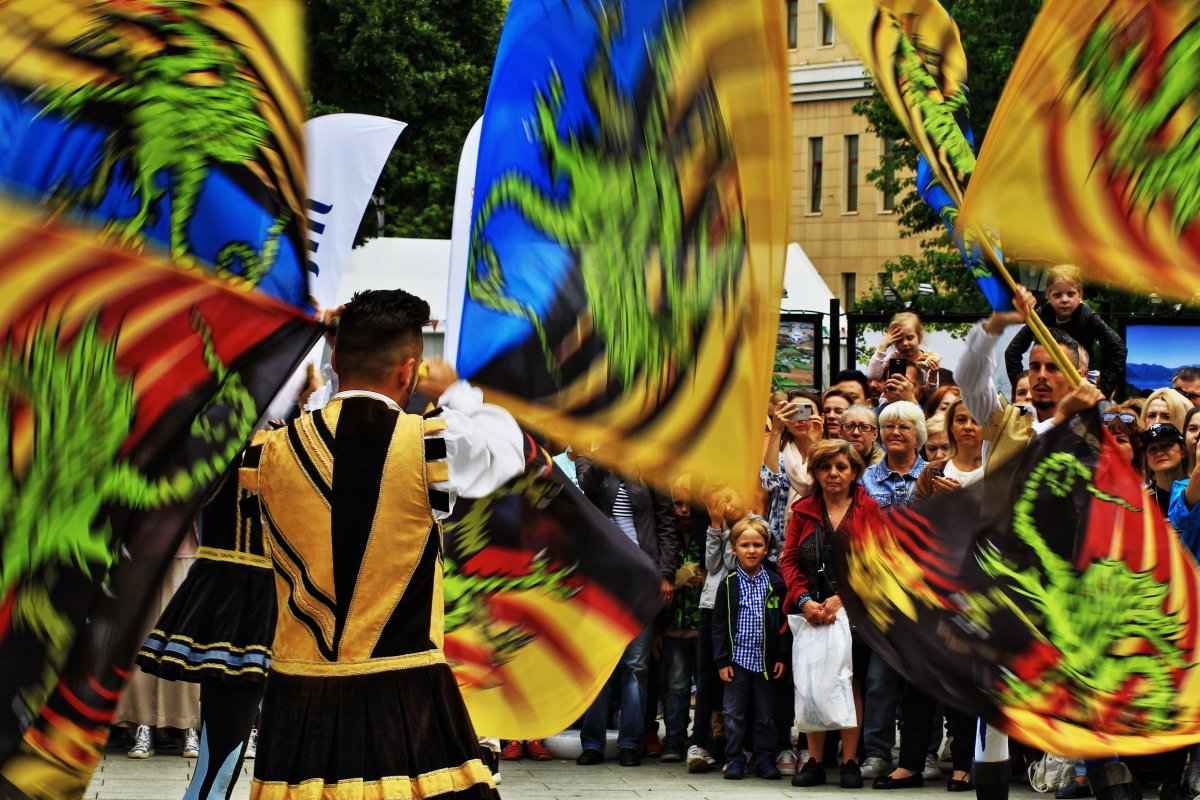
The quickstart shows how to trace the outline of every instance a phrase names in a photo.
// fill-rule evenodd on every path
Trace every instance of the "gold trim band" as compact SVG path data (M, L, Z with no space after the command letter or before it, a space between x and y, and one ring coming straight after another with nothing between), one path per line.
M264 781L256 779L251 783L250 800L344 800L348 798L361 798L365 800L394 800L399 798L417 800L463 791L479 784L494 786L490 770L478 759L473 759L460 766L423 773L415 777L386 777L379 780L346 779L333 784L326 784L323 779L317 778L290 785L282 781Z
M282 674L302 676L328 677L362 675L436 665L447 663L444 654L441 650L433 650L418 653L353 661L326 662L275 658L272 663L272 669Z
M266 569L273 569L273 562L264 556L200 546L196 552L196 557L215 561L238 564Z

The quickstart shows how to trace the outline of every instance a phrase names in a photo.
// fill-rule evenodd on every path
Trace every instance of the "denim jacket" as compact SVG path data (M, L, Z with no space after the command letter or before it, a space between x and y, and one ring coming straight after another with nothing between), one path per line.
M925 460L918 454L913 466L907 473L901 474L888 469L886 457L864 471L861 481L870 496L881 508L886 509L893 505L906 506L916 499L916 486L917 480L926 464Z

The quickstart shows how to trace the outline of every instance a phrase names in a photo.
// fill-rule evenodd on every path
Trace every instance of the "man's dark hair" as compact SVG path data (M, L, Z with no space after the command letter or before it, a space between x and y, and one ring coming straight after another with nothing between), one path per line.
M1191 366L1187 367L1183 367L1176 371L1172 377L1171 382L1172 386L1179 380L1191 382L1200 379L1200 368Z
M1051 336L1052 340L1059 344L1062 349L1067 353L1068 358L1077 369L1080 364L1080 356L1081 346L1074 338L1060 328L1050 327L1048 330ZM1033 345L1038 346L1040 342L1035 341Z
M834 376L830 384L832 386L845 381L854 381L859 383L862 389L862 396L865 398L869 396L869 384L866 376L862 371L855 369L847 369L841 371Z
M344 307L339 316L335 345L338 372L342 376L352 375L356 378L382 382L406 358L418 356L421 351L422 327L430 320L430 308L427 302L402 290L370 290L356 293Z

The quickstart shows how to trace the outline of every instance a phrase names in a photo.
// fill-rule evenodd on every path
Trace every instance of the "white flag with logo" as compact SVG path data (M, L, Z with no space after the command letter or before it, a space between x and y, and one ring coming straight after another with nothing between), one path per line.
M344 113L312 118L305 123L309 201L309 288L320 309L334 308L338 290L361 220L387 158L406 123L376 116Z

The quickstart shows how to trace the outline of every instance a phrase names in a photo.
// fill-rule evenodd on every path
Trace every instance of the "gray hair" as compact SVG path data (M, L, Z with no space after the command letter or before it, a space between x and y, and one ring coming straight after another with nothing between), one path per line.
M845 424L847 416L852 413L861 414L865 414L873 418L875 417L875 413L873 409L867 406L860 404L856 404L848 407L840 416L840 423Z
M924 446L927 440L927 432L924 415L920 407L910 401L894 401L884 406L879 415L878 420L881 431L884 424L894 420L906 421L914 424L917 440L917 447L920 448Z

